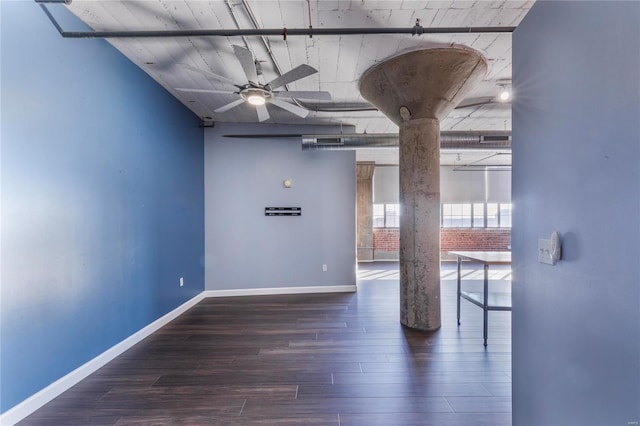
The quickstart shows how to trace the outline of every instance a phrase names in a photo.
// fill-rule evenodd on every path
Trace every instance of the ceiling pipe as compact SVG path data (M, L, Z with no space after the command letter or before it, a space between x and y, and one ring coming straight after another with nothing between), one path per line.
M263 35L260 39L262 43L278 77L283 74L282 70L277 61L273 53L269 40ZM242 0L242 5L246 13L246 14L254 28L255 29L259 28L259 24L257 19L253 11L249 5L246 0ZM286 83L283 88L288 91L289 89ZM232 8L230 11L233 14ZM239 27L236 21L236 25Z
M512 33L516 27L456 27L422 28L420 32L413 28L296 28L290 29L286 28L280 29L214 29L192 30L155 30L111 31L62 31L61 35L65 38L138 38L189 37L215 37L270 36L280 36L284 38L292 36L304 36L359 35L408 34L414 35L427 34L455 34L478 33Z
M370 27L356 28L311 28L253 29L227 29L173 30L135 30L99 31L66 31L61 28L53 16L49 13L44 3L62 3L57 0L39 0L40 5L63 38L143 38L184 37L232 37L255 36L281 36L285 39L290 36L308 36L347 35L364 35L407 34L415 35L428 34L453 34L476 33L512 33L516 27L448 27L424 28L418 24L410 28L374 28Z
M226 4L229 11L229 13L236 27L240 27L238 20L236 17L233 7L230 2L230 0L226 0ZM251 48L246 38L247 37L242 37L246 49L251 51Z

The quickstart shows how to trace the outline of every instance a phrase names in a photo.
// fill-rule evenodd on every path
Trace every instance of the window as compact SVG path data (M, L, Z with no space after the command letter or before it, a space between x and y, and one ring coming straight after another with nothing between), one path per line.
M511 213L512 215L512 203L441 203L441 226L445 228L511 228L512 224ZM395 228L399 227L400 221L400 204L373 204L373 228Z
M385 214L384 204L374 204L373 207L373 227L376 228L380 228L384 227L384 212Z
M442 215L442 227L470 227L472 218L472 208L471 204L466 204L460 203L452 204L443 204Z
M385 204L385 227L399 227L399 218L400 214L399 209L399 204Z
M500 227L512 227L511 215L512 217L512 208L511 203L500 203L499 217L500 223Z
M472 226L476 227L485 228L485 207L484 203L474 203L472 207L473 207L473 221Z
M486 206L487 213L486 217L487 217L486 227L499 227L498 203L487 203Z
M441 219L441 226L444 227L452 227L452 204L444 203L446 204L442 204Z
M400 209L398 204L373 204L373 227L378 228L394 228L399 227Z
M511 227L511 203L443 203L441 213L441 226L445 228L484 228Z

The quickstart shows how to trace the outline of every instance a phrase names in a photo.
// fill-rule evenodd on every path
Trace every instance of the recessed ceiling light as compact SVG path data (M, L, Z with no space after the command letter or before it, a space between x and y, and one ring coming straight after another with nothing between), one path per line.
M510 99L511 95L510 91L507 89L505 88L500 92L499 97L501 101L506 101Z

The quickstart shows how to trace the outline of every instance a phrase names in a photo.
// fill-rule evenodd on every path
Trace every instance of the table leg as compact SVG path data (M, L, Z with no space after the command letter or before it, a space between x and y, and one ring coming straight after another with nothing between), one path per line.
M484 314L484 323L483 328L484 344L485 348L487 346L488 332L488 273L489 265L485 263L484 268L484 304L483 308Z
M460 310L461 288L461 257L457 255L457 319L458 327L460 324Z

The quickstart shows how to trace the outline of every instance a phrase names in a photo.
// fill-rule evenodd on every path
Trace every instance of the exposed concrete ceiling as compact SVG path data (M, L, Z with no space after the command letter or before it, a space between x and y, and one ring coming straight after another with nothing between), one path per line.
M497 97L502 86L511 84L511 33L459 33L454 34L412 34L358 35L271 36L110 38L112 44L202 119L220 122L254 123L259 121L255 108L244 102L224 112L214 112L220 107L241 98L236 94L184 92L175 89L225 90L234 89L230 84L204 74L214 73L241 85L247 83L247 76L234 50L234 45L249 49L263 70L258 82L265 84L301 64L308 64L319 72L284 86L278 90L321 91L330 92L331 101L301 101L300 104L327 110L370 106L362 97L358 89L361 76L372 66L402 51L435 45L461 44L483 53L488 63L488 74L441 123L441 130L511 130L511 104L498 102ZM76 0L67 7L95 31L237 29L275 29L382 28L412 28L418 19L421 27L516 27L535 1L445 1L407 0L403 1L343 0L157 0L135 1L107 0ZM397 126L375 109L323 112L312 109L304 119L274 105L268 105L269 123L353 125L357 132L380 133L396 133ZM194 67L205 73L194 72Z

